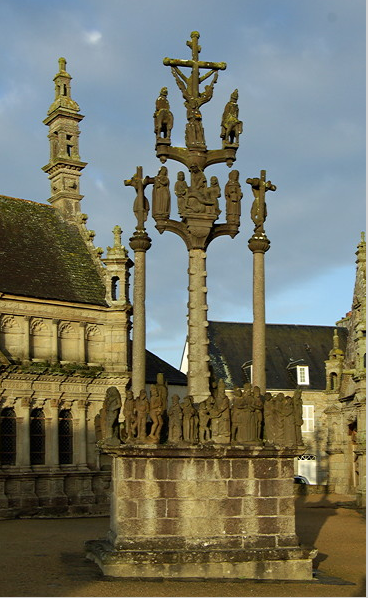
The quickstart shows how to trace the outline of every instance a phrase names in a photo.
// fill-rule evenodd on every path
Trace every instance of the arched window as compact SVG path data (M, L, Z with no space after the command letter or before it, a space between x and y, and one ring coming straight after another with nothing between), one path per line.
M338 378L336 373L334 372L333 371L330 375L330 386L331 390L337 390L337 382Z
M61 410L59 414L58 432L59 448L59 464L73 464L73 425L71 411L66 409L67 410Z
M1 410L0 419L0 463L3 465L15 465L16 461L16 416L13 408L5 408Z
M120 280L118 276L114 276L111 280L111 297L113 301L118 301L120 296Z
M45 464L45 419L43 409L39 408L36 408L31 411L30 418L30 461L31 465Z

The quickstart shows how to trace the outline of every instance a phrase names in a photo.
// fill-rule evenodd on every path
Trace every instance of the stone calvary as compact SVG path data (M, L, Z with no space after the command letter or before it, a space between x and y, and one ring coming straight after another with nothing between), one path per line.
M236 236L240 225L242 193L239 170L230 170L224 192L226 205L224 222L219 222L221 189L217 175L206 177L205 169L222 162L232 169L244 124L239 120L238 89L232 92L219 122L220 149L207 149L201 109L212 98L220 70L226 69L226 63L200 61L199 33L194 31L188 44L192 57L188 60L164 58L163 64L168 66L183 97L186 111L185 147L172 147L171 138L174 120L165 86L160 91L153 114L157 156L162 164L156 177L143 176L143 168L138 166L135 174L124 182L136 191L133 209L138 224L130 242L135 258L133 314L132 383L124 398L108 389L101 415L103 437L98 444L98 449L112 457L112 488L110 529L105 540L91 540L86 543L87 556L98 564L106 575L121 577L195 579L312 579L312 560L317 551L300 546L296 533L293 489L294 458L304 453L301 434L302 416L301 391L297 388L292 396L267 393L265 367L265 318L264 255L271 245L263 228L267 215L265 193L276 189L262 169L259 177L246 178L254 197L250 212L255 229L248 243L253 255L253 384L246 383L242 388L225 389L224 381L212 379L209 366L207 326L206 250L212 241L222 235ZM145 228L150 208L159 233L169 231L181 237L186 245L189 259L188 342L188 394L182 401L178 395L169 396L163 375L146 392L145 379L145 255L152 243ZM165 163L169 160L180 162L189 172L179 171L174 187L179 219L172 218L169 172ZM148 185L152 185L152 207L145 194ZM202 90L201 83L210 80Z

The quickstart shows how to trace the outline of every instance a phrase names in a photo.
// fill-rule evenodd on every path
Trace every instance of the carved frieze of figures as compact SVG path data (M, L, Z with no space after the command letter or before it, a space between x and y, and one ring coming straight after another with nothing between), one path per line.
M169 186L168 169L163 165L154 179L152 197L152 214L155 219L166 219L170 217L171 201Z
M173 127L173 123L174 121L172 112L170 111L170 107L168 99L167 100L168 91L166 87L163 87L160 92L160 94L156 101L155 111L153 116L154 118L154 131L156 135L156 141L163 141L170 142L171 135L171 131Z
M238 91L236 88L231 95L229 101L226 105L223 114L221 124L221 132L220 136L223 140L224 145L229 144L239 144L239 136L243 131L243 123L238 118L239 114L238 101Z
M285 396L282 392L274 395L268 392L262 397L259 387L246 383L243 388L234 388L232 401L227 396L223 380L219 380L211 395L204 401L195 406L191 395L186 396L181 403L178 395L172 396L171 405L167 412L167 386L161 374L157 379L157 383L150 386L150 399L143 389L135 400L131 391L127 391L123 412L125 420L125 443L159 443L168 440L169 444L241 444L250 446L264 444L279 447L293 447L302 445L301 427L303 423L301 391L297 389L292 396ZM120 443L118 420L121 402L117 389L112 388L107 391L107 396L101 418L104 438L111 444Z
M207 214L212 216L215 221L221 212L218 199L221 195L221 191L218 180L216 176L211 177L209 187L207 184L207 180L202 170L196 166L191 169L191 185L188 187L182 171L179 172L177 181L175 185L175 191L178 201L178 210L181 217L186 217L199 214Z

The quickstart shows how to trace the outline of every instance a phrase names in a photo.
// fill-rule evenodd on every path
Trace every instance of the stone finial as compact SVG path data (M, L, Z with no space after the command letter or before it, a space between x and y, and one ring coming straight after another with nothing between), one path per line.
M60 57L58 61L59 63L59 72L66 71L66 63L67 63L65 58L64 57Z
M126 249L121 243L121 235L123 231L119 225L115 225L112 231L114 239L113 247L107 246L107 258L126 258L128 254Z
M122 230L120 226L119 225L115 225L112 232L113 232L114 238L114 248L121 248L121 238Z

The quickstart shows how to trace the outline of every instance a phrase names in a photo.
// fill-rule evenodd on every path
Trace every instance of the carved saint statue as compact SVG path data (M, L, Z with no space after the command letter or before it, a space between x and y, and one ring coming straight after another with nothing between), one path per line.
M202 401L198 406L199 428L199 442L203 443L211 439L211 432L210 425L211 419L210 415L211 407L211 397L209 397L209 400Z
M163 423L163 404L161 396L160 396L157 388L154 384L150 386L150 407L149 414L152 420L152 424L150 433L148 438L158 444L160 440L160 434Z
M163 406L163 411L167 411L167 408L168 388L167 383L165 380L164 375L163 373L157 373L156 382L156 387L159 394L162 400Z
M187 110L187 122L185 132L185 141L187 147L194 146L205 146L205 142L204 129L202 123L202 116L198 106L195 105L195 102L191 101L192 102L185 102L185 106Z
M169 218L170 214L170 196L168 172L167 167L162 166L154 179L154 182L152 196L152 214L155 219L165 219Z
M225 391L225 386L224 381L220 378L218 385L215 402L210 412L211 419L212 439L216 442L221 443L230 441L230 403Z
M265 396L264 409L264 438L268 444L275 444L275 429L276 423L275 402L274 398L270 392L266 392Z
M168 411L169 421L169 434L168 438L169 442L174 443L180 442L183 438L183 424L182 426L183 418L183 413L182 408L179 402L181 398L177 395L173 395L172 400L172 404Z
M243 196L240 185L239 180L239 171L237 170L230 171L228 181L225 186L226 212L226 219L229 224L235 224L239 226L240 222L241 208L241 199Z
M170 110L170 106L167 98L168 92L166 87L163 87L160 92L160 94L156 101L156 109L153 116L154 118L154 131L156 135L156 141L164 140L170 142L171 135L171 131L173 127L173 121L174 121L172 112Z
M183 171L179 171L177 175L177 181L175 184L174 190L177 197L178 211L180 216L183 216L185 209L187 198L188 190L188 186L185 180L185 175Z
M137 425L135 403L133 392L130 390L126 390L126 396L123 409L123 414L125 418L125 426L127 437L126 439L128 442L134 439L136 433Z
M104 442L110 445L119 445L120 443L119 415L122 403L120 393L116 387L109 387L106 392L106 395L101 412L101 420L102 438Z
M262 428L263 414L263 401L261 395L259 386L253 386L253 406L254 412L253 412L255 432L255 440L258 441L261 439Z
M230 101L226 105L223 114L221 124L221 132L220 136L223 140L223 144L230 144L239 143L239 136L243 131L243 123L238 118L239 112L238 103L237 105L238 97L238 91L236 88L230 97Z
M193 404L193 398L190 394L184 398L182 409L183 411L183 438L185 442L193 443L195 440L196 432L195 428L196 420L196 416L197 412Z
M150 410L150 406L147 395L145 390L142 389L139 395L136 399L137 428L137 438L140 442L146 440L146 430L147 416Z
M249 427L249 422L247 422L247 405L242 390L239 388L235 388L234 393L233 402L231 412L231 441L241 443L247 441L247 423Z
M219 203L218 199L221 195L221 192L217 176L212 176L210 179L210 185L207 189L207 198L208 212L218 215L222 212L219 208Z

